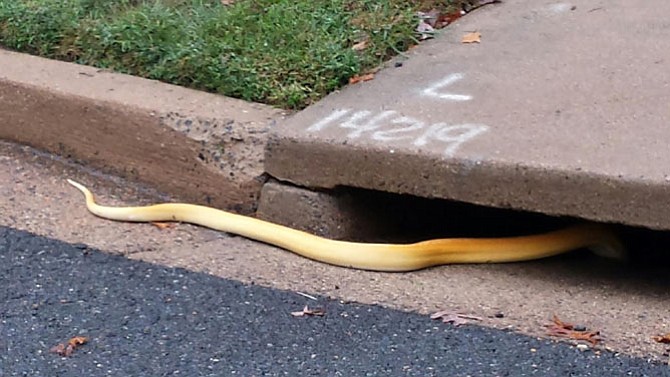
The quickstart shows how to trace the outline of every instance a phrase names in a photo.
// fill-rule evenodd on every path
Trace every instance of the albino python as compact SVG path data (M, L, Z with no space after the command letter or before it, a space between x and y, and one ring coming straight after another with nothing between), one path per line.
M616 235L607 226L591 223L581 224L546 233L527 236L499 238L460 238L438 239L409 244L358 243L327 239L277 224L204 206L179 203L169 203L138 207L109 207L96 204L93 195L85 186L68 179L68 182L84 194L88 210L95 215L105 219L134 222L149 222L172 221L185 222L239 235L283 248L305 257L334 265L367 270L403 272L445 264L464 263L495 263L521 261L543 258L586 247L593 249L599 255L621 259L624 255L624 248Z

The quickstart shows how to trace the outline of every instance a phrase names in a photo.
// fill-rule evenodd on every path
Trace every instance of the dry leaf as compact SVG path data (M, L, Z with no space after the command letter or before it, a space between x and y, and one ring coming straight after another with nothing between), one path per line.
M552 319L552 327L555 326L555 327L567 330L573 330L575 325L561 321L555 314Z
M68 340L67 344L60 343L50 349L50 352L55 353L61 356L68 357L72 354L77 347L84 344L88 342L88 338L83 336L76 336Z
M151 222L150 224L162 230L165 229L174 227L174 223L162 222Z
M481 321L483 318L461 314L446 310L440 311L431 315L430 319L441 319L445 323L450 323L457 327L461 325L466 324L471 320Z
M61 356L69 356L71 353L71 351L67 351L66 348L65 344L61 343L58 344L50 349L50 352L58 354Z
M481 37L481 33L477 32L470 32L472 33L468 33L463 36L461 42L465 44L470 43L480 43Z
M369 81L374 79L374 73L367 73L369 74L361 75L356 75L350 78L349 80L349 84L355 84L361 82Z
M68 341L68 345L79 346L77 345L82 345L88 342L88 338L83 336L75 336Z
M220 0L221 4L225 6L227 6L231 5L236 1L234 0Z
M601 341L600 334L598 331L580 331L576 330L574 325L560 320L556 315L554 315L551 324L545 326L548 330L548 335L576 340L581 340L586 341L595 346Z
M463 11L456 11L454 12L442 14L438 17L435 27L438 28L442 28L447 26L461 17L465 14Z
M291 315L296 317L309 316L324 316L326 312L322 309L309 309L307 305L305 305L305 306L302 310L302 311L291 312Z
M357 51L361 51L367 48L368 42L367 40L363 40L363 41L357 43L352 46L352 50Z
M660 343L666 344L670 344L670 333L667 333L667 334L659 336L652 336L652 339L657 342Z

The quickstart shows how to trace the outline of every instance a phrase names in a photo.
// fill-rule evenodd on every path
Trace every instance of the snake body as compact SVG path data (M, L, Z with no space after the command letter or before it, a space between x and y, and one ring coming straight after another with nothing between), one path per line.
M110 207L97 204L91 191L81 184L68 179L69 183L81 191L85 195L87 209L96 216L112 220L131 222L154 222L171 221L184 222L238 235L282 248L307 258L334 265L365 270L402 272L416 270L439 265L461 263L495 263L524 261L553 256L573 250L588 247L602 255L618 258L623 257L624 249L616 235L606 226L593 223L585 223L546 233L526 236L499 238L457 238L437 239L409 244L361 243L328 239L281 225L204 206L180 203L168 203L136 207Z

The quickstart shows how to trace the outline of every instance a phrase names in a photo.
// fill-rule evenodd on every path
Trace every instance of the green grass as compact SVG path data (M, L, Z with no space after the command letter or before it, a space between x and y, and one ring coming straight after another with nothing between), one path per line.
M230 6L223 6L220 1L192 0L0 0L0 46L41 56L90 65L248 100L266 103L285 108L300 109L347 83L350 77L371 69L415 43L416 9L426 6L425 2L394 0L239 0ZM352 45L367 39L367 48L354 52ZM432 1L430 6L448 7L453 1Z

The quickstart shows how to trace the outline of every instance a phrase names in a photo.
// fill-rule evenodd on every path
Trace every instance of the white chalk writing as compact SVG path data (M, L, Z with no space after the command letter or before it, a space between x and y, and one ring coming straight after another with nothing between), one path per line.
M472 99L472 96L468 95L448 93L440 91L442 89L464 78L464 75L460 73L454 73L446 76L441 80L430 86L426 88L421 92L423 96L433 97L446 100L457 101L468 101Z
M339 109L334 111L328 116L319 121L308 128L307 131L313 132L314 131L319 131L325 127L330 123L340 118L350 111L346 109Z
M445 145L444 155L451 156L461 145L488 130L486 125L469 123L452 125L442 122L431 124L406 116L398 115L396 111L388 110L376 114L367 110L355 111L347 118L342 119L344 115L351 113L352 109L337 109L326 117L309 127L307 131L321 131L332 126L351 130L345 137L352 139L367 136L374 140L386 142L404 140L411 141L412 145L419 147L427 146L432 143L440 143Z
M437 144L444 147L443 154L450 157L464 143L489 130L487 125L474 123L450 124L443 122L429 124L421 120L399 114L394 110L385 110L378 113L367 110L335 109L329 115L306 128L308 132L318 132L330 127L336 127L347 130L346 138L353 139L367 137L373 140L382 142L405 141L418 148ZM422 90L420 95L439 99L459 102L473 100L470 95L445 92L445 88L464 78L462 73L452 73ZM394 154L394 149L389 151Z
M371 113L370 111L358 111L352 115L349 119L343 122L339 126L342 128L353 129L347 136L349 138L357 138L366 132L378 129L384 125L383 121L397 113L394 111L384 111L368 120L364 121Z
M403 127L395 128L388 130L384 130L375 132L372 136L373 140L384 141L388 141L408 139L415 137L410 133L425 128L425 123L409 117L403 116L392 120L391 123L394 124L406 124L409 126Z
M448 144L444 152L447 156L453 154L460 145L465 142L488 130L488 126L481 124L471 124L449 125L445 123L435 123L427 131L414 141L414 146L422 146L428 144L432 139L440 141Z

